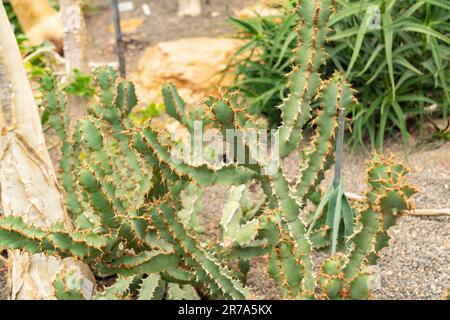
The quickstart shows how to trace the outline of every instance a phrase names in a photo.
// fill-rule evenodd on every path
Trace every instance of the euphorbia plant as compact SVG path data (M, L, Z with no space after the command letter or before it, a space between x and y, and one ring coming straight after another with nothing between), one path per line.
M370 274L368 265L376 263L379 251L388 243L387 230L401 213L410 206L408 199L415 191L405 181L406 170L403 166L377 156L368 163L368 189L365 202L349 209L351 217L342 223L352 223L352 233L339 238L339 251L330 255L323 263L317 275L313 268L312 258L314 251L329 247L330 228L326 215L306 204L319 206L323 195L320 185L334 161L334 145L338 111L354 103L353 90L338 72L324 82L317 71L327 55L323 48L327 33L327 22L332 12L331 0L300 1L294 13L300 16L298 30L298 47L293 53L292 62L295 66L288 76L290 94L281 107L283 123L272 135L278 141L266 156L254 150L264 149L265 140L257 136L251 144L247 138L258 126L239 103L235 93L222 93L206 102L205 108L190 111L172 85L164 86L163 93L168 114L185 126L192 135L196 135L196 121L202 121L201 132L213 128L225 135L230 131L243 133L234 136L232 146L225 154L224 161L215 164L197 158L194 162L173 155L178 142L172 140L164 130L136 126L127 118L136 103L133 84L118 78L112 69L100 69L97 74L98 100L89 109L90 116L78 122L73 133L69 132L64 96L56 91L54 79L43 79L43 90L52 125L63 142L61 166L67 206L77 229L68 233L60 224L50 228L30 227L21 218L11 217L0 219L0 246L63 257L72 256L87 262L98 276L117 276L116 282L95 297L100 298L136 298L143 299L207 297L212 298L242 299L251 297L250 289L245 286L249 258L263 255L267 257L267 271L278 283L284 297L295 299L367 299L370 295ZM197 228L201 189L213 185L231 186L230 197L224 209L221 221L222 238L217 243L201 239L201 229ZM308 148L301 150L303 161L296 174L296 184L291 187L282 167L282 159L299 150L304 123L312 119L312 104L317 104L314 120L315 133ZM59 275L55 281L55 293L60 298L79 298L83 283L73 274L66 272ZM264 202L250 205L245 185L253 181L260 182L265 195ZM237 259L241 272L234 275L228 262ZM237 150L244 150L244 161L238 161Z

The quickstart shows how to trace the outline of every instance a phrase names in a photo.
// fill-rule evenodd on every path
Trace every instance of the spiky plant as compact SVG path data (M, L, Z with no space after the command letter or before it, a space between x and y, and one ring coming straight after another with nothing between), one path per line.
M300 1L296 10L301 22L297 30L299 47L293 52L293 70L288 76L290 94L281 107L283 123L273 135L280 143L272 148L269 156L255 151L265 147L267 141L260 137L252 144L247 138L258 126L239 103L237 93L223 93L207 102L205 108L190 113L173 85L164 86L163 93L168 114L185 126L195 139L197 120L203 120L200 132L213 127L224 134L241 130L219 164L173 156L177 145L164 130L157 131L150 126L138 127L128 120L128 115L137 103L132 83L117 78L113 69L101 69L97 74L98 100L89 110L90 116L78 122L73 131L69 131L64 96L56 91L56 82L50 78L43 79L44 95L51 123L63 142L61 166L67 206L77 230L68 234L60 225L45 230L29 226L18 217L0 218L0 246L7 249L18 249L63 257L73 256L87 262L98 277L116 277L115 283L96 295L100 299L146 299L207 297L211 298L242 299L252 297L244 283L251 256L267 256L267 271L279 285L285 298L364 299L369 297L370 286L368 265L376 263L379 251L388 243L387 230L409 205L408 199L415 191L405 182L406 168L389 160L376 157L369 162L367 202L354 207L347 206L350 213L344 221L331 214L340 210L307 209L308 202L320 206L322 195L319 185L334 161L333 146L337 122L337 111L353 103L353 91L338 72L324 82L317 71L326 56L323 47L327 33L327 22L332 12L331 0ZM221 241L212 244L200 239L198 223L200 188L217 185L233 186L221 220ZM311 117L312 104L319 105L314 120L316 131L309 148L302 151L303 161L296 174L296 185L290 186L281 164L274 155L278 150L281 160L296 151L302 139L302 127ZM334 227L342 222L353 234L340 237L339 251L324 261L318 274L313 273L312 250L329 247L330 225ZM78 299L86 297L75 273L59 274L54 283L56 297L63 299ZM250 206L245 184L255 180L261 184L265 197L262 203ZM228 261L237 259L241 271L236 276L230 271ZM237 161L239 150L244 150L244 161Z

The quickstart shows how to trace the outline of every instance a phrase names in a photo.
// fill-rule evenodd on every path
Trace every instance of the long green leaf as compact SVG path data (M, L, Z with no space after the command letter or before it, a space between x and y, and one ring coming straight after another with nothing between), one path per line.
M341 214L343 191L343 182L341 181L337 189L337 195L336 204L334 209L333 226L331 232L331 254L335 254L337 245L340 226L341 220Z
M364 39L366 33L368 29L369 21L372 17L372 14L368 11L367 11L362 21L356 37L355 45L349 65L346 72L346 77L348 78L357 59L359 55Z

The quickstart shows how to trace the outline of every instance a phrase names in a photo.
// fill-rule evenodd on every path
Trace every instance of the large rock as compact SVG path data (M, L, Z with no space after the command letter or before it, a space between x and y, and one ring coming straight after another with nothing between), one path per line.
M59 53L62 53L63 49L63 30L60 15L50 4L48 0L9 0L18 19L22 28L26 35L30 45L38 45L45 41L49 41L54 43Z
M250 19L260 17L265 17L278 16L282 14L282 10L280 8L284 0L267 0L260 3L256 3L248 6L240 10L236 10L234 13L235 16L240 19Z
M207 96L215 94L218 86L230 85L232 79L231 74L224 77L221 71L225 69L231 57L242 44L241 40L224 38L189 38L175 41L163 42L148 48L141 57L136 70L130 77L136 84L138 96L142 105L147 105L151 102L162 102L161 89L163 84L170 82L177 86L181 95L188 103L195 104Z

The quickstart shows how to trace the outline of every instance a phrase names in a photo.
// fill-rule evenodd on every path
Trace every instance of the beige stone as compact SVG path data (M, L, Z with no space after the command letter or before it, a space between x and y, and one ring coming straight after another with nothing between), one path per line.
M225 77L221 73L226 67L231 57L242 44L241 40L224 38L190 38L160 43L147 49L142 56L135 71L130 77L135 82L141 105L148 105L151 101L162 102L161 89L163 84L170 82L177 86L181 95L188 103L197 104L205 97L216 93L218 86L230 85L232 78L231 74Z
M144 20L139 18L133 18L135 19L131 19L121 20L120 24L121 26L121 31L124 33L130 33L134 32L143 25ZM115 32L114 25L112 24L111 23L108 29L109 33L113 33Z
M29 45L38 45L45 41L50 41L54 43L59 52L62 52L63 44L63 33L61 21L59 13L51 7L48 0L9 0L19 21L28 39Z
M235 16L240 19L249 19L254 18L259 16L266 17L277 16L283 13L276 5L281 5L283 1L282 0L278 0L267 1L250 5L240 10L234 12Z

